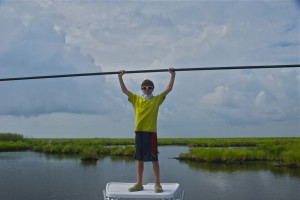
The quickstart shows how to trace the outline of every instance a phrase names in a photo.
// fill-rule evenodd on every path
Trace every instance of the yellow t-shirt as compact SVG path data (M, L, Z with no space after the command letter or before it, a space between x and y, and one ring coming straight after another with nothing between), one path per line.
M149 99L144 98L138 95L131 93L128 98L128 101L132 103L134 111L135 121L135 131L156 132L157 132L157 119L159 107L162 103L164 101L164 97L163 93L160 94Z

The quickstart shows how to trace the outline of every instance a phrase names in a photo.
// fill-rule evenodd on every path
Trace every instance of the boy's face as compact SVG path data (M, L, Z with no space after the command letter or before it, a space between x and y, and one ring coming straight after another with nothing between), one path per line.
M154 87L152 86L142 86L142 91L145 95L149 95L152 94Z

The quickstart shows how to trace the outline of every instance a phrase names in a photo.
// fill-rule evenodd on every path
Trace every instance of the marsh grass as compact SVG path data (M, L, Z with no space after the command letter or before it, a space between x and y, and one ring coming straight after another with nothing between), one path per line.
M244 163L248 162L269 161L276 161L280 165L288 166L293 167L300 167L300 146L299 141L298 143L286 144L285 143L281 144L280 143L276 144L261 144L256 147L258 148L244 148L240 149L236 148L232 149L233 148L190 148L189 152L180 154L178 159L182 160L186 160L202 162L223 163Z
M80 159L86 161L98 160L98 155L97 150L92 148L87 148L89 149L84 149L80 154Z
M300 139L298 138L162 138L158 141L160 145L177 145L181 146L198 147L255 147L259 145L278 144L296 143L300 141Z
M0 133L0 152L3 151L18 151L27 150L30 146L24 139L23 135L14 133Z
M281 165L296 167L300 167L300 138L161 138L157 140L160 146L165 145L187 146L191 147L188 153L180 154L178 159L183 160L190 160L199 162L222 163L239 163L263 161L275 161ZM24 151L22 150L32 151L55 154L73 154L77 155L83 160L97 160L99 157L108 156L129 157L134 155L134 139L123 138L119 139L101 138L79 139L68 139L70 138L61 139L50 138L42 139L24 138L21 134L8 133L0 134L0 151Z
M130 146L121 147L123 146L107 147L102 146L98 148L88 148L83 150L80 154L80 159L83 160L98 160L100 156L101 157L108 155L113 156L120 156L124 157L125 156L133 156L135 151L134 147Z
M25 142L19 141L15 142L11 141L5 141L7 142L0 141L0 152L9 151L20 151L27 150L31 147Z

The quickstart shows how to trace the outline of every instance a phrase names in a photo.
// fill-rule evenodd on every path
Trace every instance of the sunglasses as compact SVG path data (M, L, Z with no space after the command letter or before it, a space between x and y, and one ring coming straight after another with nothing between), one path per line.
M141 90L142 89L143 90L150 89L154 89L154 87L152 86L142 86Z

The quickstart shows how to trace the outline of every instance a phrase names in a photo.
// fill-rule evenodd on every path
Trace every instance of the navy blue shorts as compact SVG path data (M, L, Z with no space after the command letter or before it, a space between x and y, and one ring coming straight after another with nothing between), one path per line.
M154 131L154 133L150 132L135 132L135 150L136 150L134 159L141 161L158 161L157 141L157 135Z

